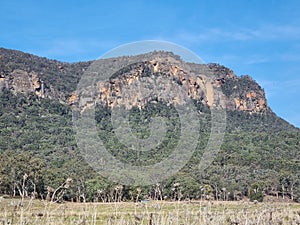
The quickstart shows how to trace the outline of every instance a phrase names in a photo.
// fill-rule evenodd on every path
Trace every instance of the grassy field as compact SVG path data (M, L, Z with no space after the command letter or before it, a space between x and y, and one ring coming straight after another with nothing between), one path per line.
M19 199L0 199L0 225L13 224L34 224L38 225L51 224L73 224L80 224L84 225L103 224L114 225L112 224L125 225L145 224L150 225L183 225L202 224L221 225L225 224L232 225L256 225L260 224L265 225L281 225L288 224L295 225L300 224L300 204L292 203L259 203L255 204L251 202L215 202L201 201L191 202L170 202L152 201L148 203L67 203L60 204L37 200L27 200L21 205Z

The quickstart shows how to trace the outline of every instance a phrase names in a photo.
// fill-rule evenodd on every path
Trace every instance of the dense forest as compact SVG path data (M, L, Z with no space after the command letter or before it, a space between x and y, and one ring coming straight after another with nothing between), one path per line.
M272 113L264 115L250 115L244 112L232 111L227 111L227 130L224 141L219 152L212 165L202 172L197 167L209 133L210 110L205 106L199 107L203 110L201 132L202 134L197 148L189 163L177 174L164 182L153 186L139 187L123 186L109 181L97 174L83 159L77 147L72 126L72 110L70 106L60 103L59 101L39 98L34 95L26 96L22 94L15 95L6 89L0 96L0 121L1 126L0 147L1 151L0 176L0 193L12 196L30 196L57 201L67 200L80 201L114 201L117 194L123 200L133 200L146 198L167 199L200 199L239 200L245 197L262 201L264 196L268 195L300 201L299 174L299 165L300 132ZM99 129L99 136L105 141L107 149L118 158L136 164L136 155L128 153L122 144L115 140L109 119L110 109L98 105L96 116ZM131 118L133 131L140 137L147 135L147 129L146 118L156 115L165 116L169 121L170 130L176 130L176 110L170 113L163 103L155 106L150 105L142 111L133 108ZM157 150L160 154L150 154L138 155L143 163L151 163L164 157L172 146L176 144L176 132L170 132L166 137L163 143Z

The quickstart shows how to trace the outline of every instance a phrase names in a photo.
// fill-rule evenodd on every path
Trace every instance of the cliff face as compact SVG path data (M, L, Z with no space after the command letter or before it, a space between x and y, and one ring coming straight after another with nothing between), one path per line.
M220 101L221 96L218 96L214 93L219 83L213 81L209 74L202 73L202 68L196 71L192 71L183 64L176 59L172 59L167 53L159 53L154 57L154 60L145 61L138 63L131 64L114 73L109 80L102 82L97 82L96 86L96 99L105 105L111 108L124 105L128 109L135 107L142 108L149 102L162 102L169 104L181 105L185 103L187 97L196 101L197 102L201 102L211 107L217 106ZM69 100L69 104L74 104L79 101L78 93L74 93ZM101 63L110 63L109 60L100 62ZM84 90L80 95L89 90ZM205 65L201 65L201 67L208 67ZM86 104L81 102L80 105L85 105ZM163 60L168 57L170 58L168 60Z
M244 111L252 113L271 111L267 104L267 100L265 96L265 93L258 83L256 83L249 75L239 77L234 74L233 71L223 66L216 64L208 64L209 68L219 77L215 80L221 87L224 94L228 97L227 104L227 109L232 110Z
M149 101L163 101L168 104L180 104L184 103L184 99L178 92L168 81L174 82L192 99L212 107L218 106L221 102L225 102L226 108L230 110L244 111L250 113L262 113L270 111L266 101L265 94L261 87L249 76L237 77L232 70L217 64L211 64L205 65L186 63L182 62L179 58L171 53L160 52L152 53L153 59L130 65L117 72L107 81L97 83L97 100L106 105L112 108L118 105L123 105L127 108L134 106L141 108ZM5 88L10 90L14 93L22 93L26 95L33 94L41 98L54 98L71 105L76 104L80 100L75 90L80 79L92 62L83 62L70 64L47 59L16 51L0 48L0 91ZM147 86L149 90L156 90L148 93L136 91L142 89L138 85L141 80L143 85ZM102 60L101 63L108 64L112 62L116 63L120 58ZM224 95L217 94L218 88L222 91ZM93 103L87 101L85 107ZM168 92L167 96L162 94Z
M33 93L39 97L40 97L44 98L46 94L44 82L41 80L35 72L29 72L19 69L14 69L8 76L2 75L1 79L0 80L0 88L3 89L4 87L11 90L15 93L22 93L26 94Z
M261 87L249 76L237 77L232 70L217 64L194 64L182 62L179 58L171 53L161 52L156 53L149 53L151 59L141 62L128 65L112 75L110 79L104 82L98 82L96 85L96 99L111 108L123 105L129 109L133 106L137 106L138 108L142 108L150 101L154 102L161 101L167 104L182 104L186 101L175 86L172 83L180 87L180 90L184 90L185 94L196 102L200 102L211 107L217 107L224 103L221 107L233 110L244 111L250 113L262 113L270 111L266 101L265 94ZM69 99L69 104L77 104L79 100L78 93L74 93ZM104 59L98 63L110 65L117 60L122 61L122 58L116 59ZM80 104L87 105L92 104L94 100L90 99L89 102L81 102ZM169 95L163 95L166 91ZM139 86L140 82L144 85ZM152 90L148 93L146 90Z
M5 88L15 93L24 93L25 95L34 94L42 98L58 99L65 102L69 97L71 92L75 90L78 82L84 71L90 64L90 62L83 62L71 64L48 59L17 51L0 48L0 91Z

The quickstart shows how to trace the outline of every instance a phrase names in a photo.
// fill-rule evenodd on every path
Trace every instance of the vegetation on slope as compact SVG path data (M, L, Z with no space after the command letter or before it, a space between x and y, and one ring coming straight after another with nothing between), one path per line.
M83 159L77 147L72 128L71 113L71 107L56 100L40 99L33 95L27 96L21 94L15 95L6 89L0 95L0 152L0 194L28 196L34 195L38 197L55 201L67 200L82 201L114 201L115 192L119 191L123 200L133 200L148 197L159 199L201 199L238 200L244 197L249 197L253 200L262 200L263 195L271 195L296 201L300 199L299 177L300 165L299 161L300 135L299 131L271 113L263 115L250 115L244 112L227 111L227 132L220 151L211 166L204 171L200 171L198 167L209 133L209 125L210 117L209 110L202 106L198 107L203 109L200 118L203 122L198 146L189 163L175 176L162 183L153 186L141 187L118 186L95 173ZM178 118L175 111L168 113L169 109L162 103L155 106L150 105L142 111L133 108L131 118L131 125L138 136L146 137L149 133L146 121L157 114L168 118L170 130L178 130ZM107 148L117 157L127 162L136 163L136 154L130 154L115 138L109 121L110 109L98 106L96 117L98 124L100 137L106 139ZM150 164L162 159L176 143L178 133L171 131L155 154L145 154L141 156L143 163Z

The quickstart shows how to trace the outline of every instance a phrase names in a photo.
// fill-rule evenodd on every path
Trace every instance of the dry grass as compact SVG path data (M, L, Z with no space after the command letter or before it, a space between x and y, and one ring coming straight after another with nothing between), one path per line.
M145 204L139 203L69 203L59 204L36 200L27 200L21 205L19 199L0 199L0 225L13 224L34 224L38 225L51 224L73 224L92 225L96 224L121 225L147 224L152 225L173 225L177 224L188 225L196 224L219 225L227 224L252 225L271 225L300 224L300 204L292 203L260 203L256 204L249 202L209 202L205 201L189 202L163 202L153 201Z

